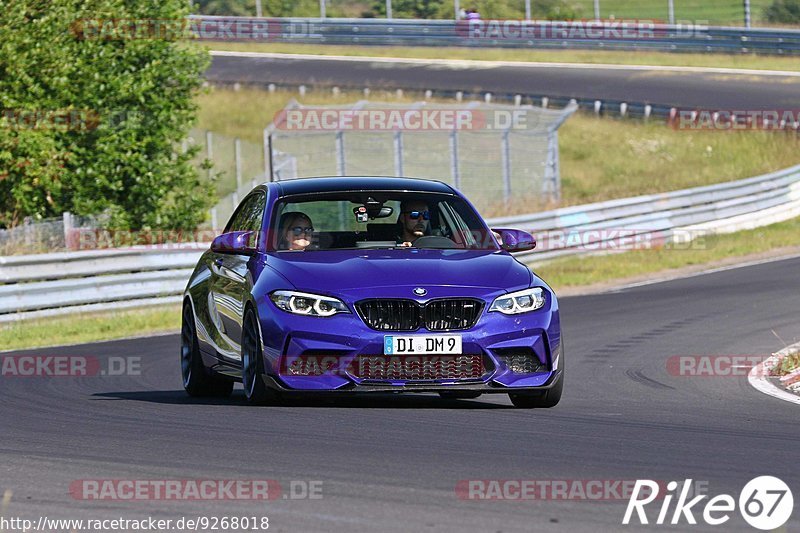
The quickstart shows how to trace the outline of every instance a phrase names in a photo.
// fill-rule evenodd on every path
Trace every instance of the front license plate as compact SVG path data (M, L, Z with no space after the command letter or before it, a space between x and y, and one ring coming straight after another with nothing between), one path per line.
M411 354L418 355L435 354L454 354L458 355L462 354L462 339L460 335L448 335L444 336L384 336L384 355Z

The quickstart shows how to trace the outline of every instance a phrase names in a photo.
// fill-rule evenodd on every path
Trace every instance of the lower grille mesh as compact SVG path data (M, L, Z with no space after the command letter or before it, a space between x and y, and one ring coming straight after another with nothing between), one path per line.
M480 379L486 371L482 355L432 356L396 356L392 357L382 356L360 355L353 362L351 372L357 378L367 380L431 380L454 379Z

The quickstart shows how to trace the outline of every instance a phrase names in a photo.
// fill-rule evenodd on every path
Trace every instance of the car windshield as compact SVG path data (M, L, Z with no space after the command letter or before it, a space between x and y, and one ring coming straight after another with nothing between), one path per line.
M417 248L498 250L498 246L478 214L462 199L455 195L416 192L359 191L289 196L281 199L277 205L271 225L274 249L280 251L315 251L370 248Z

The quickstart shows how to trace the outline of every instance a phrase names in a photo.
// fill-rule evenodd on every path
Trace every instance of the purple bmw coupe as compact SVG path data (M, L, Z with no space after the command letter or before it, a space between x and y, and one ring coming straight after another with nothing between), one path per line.
M449 185L434 181L400 178L325 177L270 183L255 188L239 205L224 230L200 259L184 292L181 359L184 389L192 396L230 396L234 382L241 381L249 403L266 403L290 395L404 392L437 393L446 398L474 398L486 393L506 393L517 408L552 407L560 401L564 377L564 361L557 298L550 287L510 254L535 247L532 235L513 229L489 229L469 201Z

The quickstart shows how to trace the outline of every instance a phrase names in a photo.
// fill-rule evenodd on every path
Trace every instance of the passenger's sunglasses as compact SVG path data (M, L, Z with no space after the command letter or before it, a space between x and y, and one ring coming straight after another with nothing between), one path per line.
M421 217L425 220L430 220L430 212L427 210L423 211L408 211L402 212L410 217L410 218L415 220Z
M302 234L310 234L314 232L314 228L312 227L302 227L299 226L291 228L291 230L295 236L298 236Z

